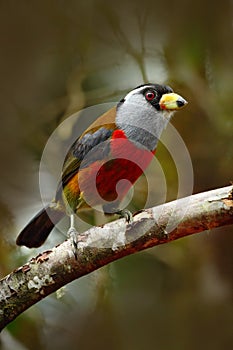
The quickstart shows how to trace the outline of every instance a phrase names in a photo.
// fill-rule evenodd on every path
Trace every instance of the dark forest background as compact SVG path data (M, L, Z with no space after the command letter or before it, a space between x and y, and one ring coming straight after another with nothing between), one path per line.
M158 1L60 1L24 1L0 1L0 123L0 278L45 248L30 251L15 246L15 239L20 229L41 206L38 176L41 156L48 139L56 127L69 116L81 109L96 104L116 101L132 88L145 82L167 83L190 102L172 121L186 144L192 160L194 175L194 193L228 185L232 179L233 147L233 134L232 23L233 5L231 0L206 2L198 0ZM139 350L143 349L204 350L232 349L233 343L232 324L233 319L232 294L232 227L207 232L143 252L120 260L72 283L39 303L20 316L3 331L0 340L0 349L88 349ZM158 157L164 169L168 186L167 201L175 198L177 183L176 169L165 149L161 144L158 150ZM133 206L135 210L143 206L142 200L145 182L142 178L136 186ZM54 233L45 247L50 247L66 238ZM65 142L73 132L73 126L62 137ZM84 125L87 121L80 118L78 122ZM89 219L98 224L97 217Z

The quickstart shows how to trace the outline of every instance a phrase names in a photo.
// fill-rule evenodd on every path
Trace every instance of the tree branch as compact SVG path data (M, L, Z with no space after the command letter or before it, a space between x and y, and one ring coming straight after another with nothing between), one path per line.
M132 223L127 225L123 219L118 220L107 224L102 227L93 227L85 233L86 239L79 244L77 261L74 256L70 239L50 250L44 252L31 260L11 273L0 281L0 330L32 305L54 292L64 285L109 263L122 257L148 248L157 245L170 242L179 238L217 227L233 224L233 189L231 185L227 187L218 189L194 195L139 212L134 217Z

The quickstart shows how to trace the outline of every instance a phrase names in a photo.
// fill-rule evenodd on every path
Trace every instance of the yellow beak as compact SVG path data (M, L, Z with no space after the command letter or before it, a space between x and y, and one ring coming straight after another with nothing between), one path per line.
M160 100L159 103L161 109L164 110L172 111L177 110L183 107L188 103L184 98L179 95L175 93L166 93L168 94L163 94L163 95Z

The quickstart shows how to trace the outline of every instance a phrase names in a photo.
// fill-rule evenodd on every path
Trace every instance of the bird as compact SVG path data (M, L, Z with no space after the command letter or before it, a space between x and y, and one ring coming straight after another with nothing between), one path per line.
M138 86L127 93L115 106L99 117L77 138L70 148L65 158L60 179L54 199L35 216L31 220L16 238L16 245L32 248L41 247L56 224L67 214L70 218L70 227L67 233L73 240L73 244L77 249L77 238L74 219L79 210L92 208L100 204L107 215L117 214L130 222L133 215L126 209L119 209L119 205L135 182L143 173L154 157L159 139L175 111L179 110L188 103L181 95L174 92L170 86L153 83L147 83Z

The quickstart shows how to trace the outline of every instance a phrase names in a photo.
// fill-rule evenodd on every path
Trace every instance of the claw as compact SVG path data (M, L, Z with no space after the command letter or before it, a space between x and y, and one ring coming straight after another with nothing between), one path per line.
M78 232L76 230L74 226L74 214L71 214L70 217L70 227L67 233L67 235L72 241L72 248L76 261L77 259L77 255L78 243L77 236Z
M78 245L77 234L78 234L75 228L74 227L70 227L67 233L67 236L71 239L72 243L72 249L75 256L76 261L77 259L77 251Z
M122 209L124 210L119 210L115 212L118 215L122 218L125 218L127 223L129 223L133 221L133 217L132 213L128 210L126 209Z

